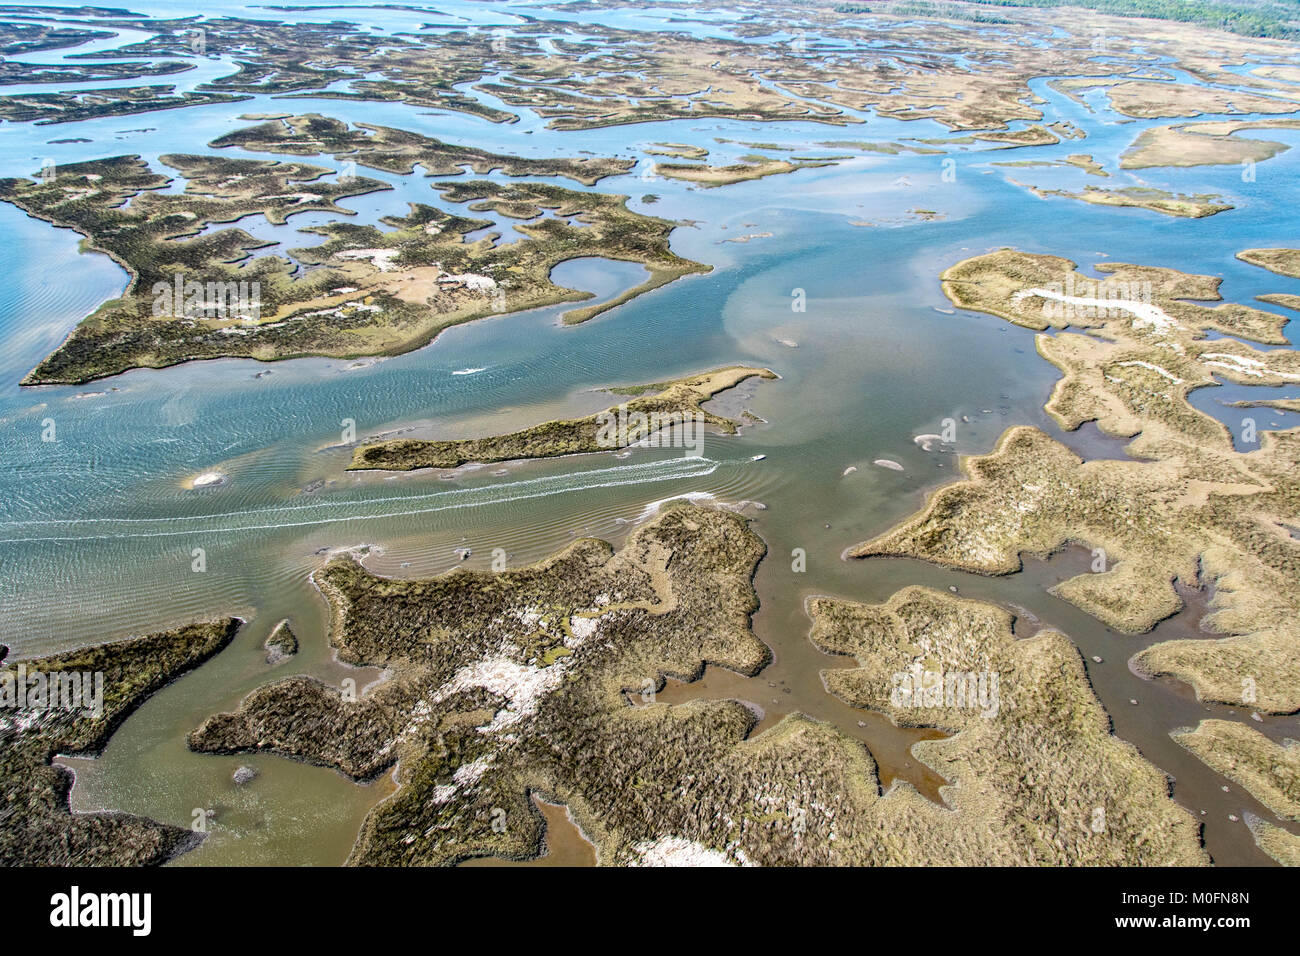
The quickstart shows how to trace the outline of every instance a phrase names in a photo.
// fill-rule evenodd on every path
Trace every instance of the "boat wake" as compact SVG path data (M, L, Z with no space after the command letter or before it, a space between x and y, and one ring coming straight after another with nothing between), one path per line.
M0 544L23 542L50 542L231 533L311 526L409 516L488 506L596 489L705 477L714 473L719 463L711 459L684 457L505 482L412 495L316 502L308 504L278 506L219 514L138 518L98 518L38 520L0 523L0 535L32 528L33 534L0 538ZM56 529L66 529L66 533L48 534Z

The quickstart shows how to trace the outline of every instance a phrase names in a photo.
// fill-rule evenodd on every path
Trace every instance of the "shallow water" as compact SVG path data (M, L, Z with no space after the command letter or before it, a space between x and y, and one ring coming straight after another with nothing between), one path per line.
M872 750L886 786L900 778L939 800L942 781L909 754L917 736L826 695L819 671L848 664L811 647L803 601L813 593L877 602L904 585L923 582L1020 609L1072 636L1119 734L1177 779L1173 795L1204 818L1209 850L1221 863L1265 862L1236 813L1275 818L1179 748L1167 734L1210 711L1180 685L1136 679L1124 661L1186 620L1141 637L1118 635L1048 593L1068 556L998 579L977 578L906 561L844 562L840 553L915 511L928 490L956 476L957 454L986 453L1007 426L1034 424L1089 457L1122 457L1123 444L1088 428L1065 436L1041 409L1059 373L1036 355L1032 333L988 316L952 311L935 277L955 261L1002 245L1066 256L1087 268L1113 260L1222 275L1225 299L1247 303L1263 292L1300 292L1300 284L1233 259L1240 248L1293 244L1296 149L1260 165L1252 183L1235 166L1117 173L1118 156L1150 123L1093 111L1035 81L1048 116L1085 126L1089 138L1026 151L953 146L955 179L945 180L944 156L872 155L709 191L652 174L649 160L595 188L629 194L633 210L693 222L673 233L674 251L713 266L574 328L558 323L566 305L455 326L422 350L385 360L211 361L158 371L139 370L81 387L18 388L17 381L96 305L122 291L127 276L105 257L77 252L77 237L0 206L0 237L15 254L0 299L0 452L12 466L0 474L0 640L22 656L142 632L198 617L237 614L250 621L227 651L152 699L116 733L102 758L75 762L74 808L121 808L187 826L196 807L217 810L208 841L180 863L342 863L367 810L392 789L388 777L361 787L330 771L264 755L233 759L188 753L184 735L264 682L300 672L335 681L351 674L326 647L324 608L307 577L335 548L372 544L367 567L392 576L433 575L459 563L454 549L470 546L469 567L486 567L493 547L505 547L512 565L538 559L582 534L618 541L651 502L689 493L767 505L751 513L770 550L756 577L762 605L753 622L775 661L754 679L711 668L699 683L670 683L661 700L738 696L762 710L757 732L794 710L831 722ZM512 126L404 105L261 97L245 102L49 126L5 124L0 142L0 175L28 175L42 166L128 152L198 151L248 113L317 111L348 120L400 126L453 142L524 155L627 154L659 141L702 145L718 165L755 151L746 140L791 145L810 155L843 151L817 144L837 140L892 141L947 135L938 124L875 119L854 126L691 120L557 134L529 113ZM728 414L748 409L765 421L732 438L710 437L699 460L655 449L442 473L348 475L341 431L350 420L359 438L399 430L436 437L487 433L606 407L599 385L648 383L740 361L773 368L779 381L747 384L714 403ZM1239 208L1199 222L1034 196L1011 180L1054 188L1145 183L1182 192L1222 192ZM418 201L445 207L428 178L359 170L395 188L341 202L366 223ZM641 281L641 266L583 258L557 267L555 281L605 299ZM600 24L725 35L727 20L668 8L600 13ZM1223 405L1267 390L1228 386L1196 392L1192 402L1235 429L1250 412L1262 428L1294 426L1294 415ZM328 13L393 30L457 21L427 13L351 7ZM446 3L437 11L482 24L516 24L537 6ZM994 161L1059 158L1085 151L1117 175L1101 181L1076 169L992 167ZM287 616L303 647L294 660L268 668L261 642ZM287 249L315 241L298 230L321 219L300 215L283 227L240 223ZM960 422L954 450L925 452L912 438ZM227 480L193 491L184 482L216 468ZM267 15L237 3L216 3L205 12ZM1294 733L1294 719L1264 719L1265 733ZM244 788L229 779L242 763L260 771ZM1296 130L1249 134L1299 144ZM791 572L793 549L807 551L807 572ZM189 88L199 71L158 79ZM45 420L54 420L58 442L40 441ZM207 571L191 571L194 548L204 550ZM930 223L909 212L920 207L942 214ZM902 464L901 473L871 464L882 457ZM329 156L304 161L339 169ZM169 5L133 4L147 14Z

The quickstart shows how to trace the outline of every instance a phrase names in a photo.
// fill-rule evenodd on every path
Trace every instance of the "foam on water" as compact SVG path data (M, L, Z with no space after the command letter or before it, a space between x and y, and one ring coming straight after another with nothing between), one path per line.
M272 507L213 515L172 516L153 518L115 518L57 519L0 523L0 531L22 527L98 527L110 525L116 530L76 534L26 536L0 539L0 543L103 540L254 531L303 527L357 520L388 518L486 506L583 491L688 478L707 477L715 472L719 463L707 458L684 457L499 483L481 487L454 489L426 494ZM318 517L276 521L268 519L316 509L336 512ZM406 502L417 506L397 509L386 506ZM232 521L243 517L259 523ZM146 525L157 530L131 530Z

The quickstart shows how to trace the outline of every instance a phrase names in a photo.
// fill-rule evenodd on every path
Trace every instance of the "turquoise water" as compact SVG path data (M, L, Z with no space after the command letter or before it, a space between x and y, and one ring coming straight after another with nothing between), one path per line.
M1139 262L1223 276L1224 298L1247 303L1263 292L1300 292L1300 285L1233 259L1242 248L1293 244L1297 149L1259 165L1251 183L1234 167L1117 172L1118 156L1151 121L1131 121L1069 100L1036 80L1046 117L1087 128L1088 138L1030 150L954 145L947 156L874 155L709 191L653 175L643 149L656 141L705 145L720 165L753 151L743 140L791 145L808 154L853 153L819 142L949 136L944 126L859 115L856 126L690 120L558 134L528 112L514 125L400 105L260 97L244 102L56 125L6 124L0 127L0 176L30 175L48 159L61 164L108 155L199 151L249 113L319 111L345 120L400 126L453 142L530 156L606 154L638 157L638 167L595 188L629 194L632 209L690 223L672 234L676 253L714 266L573 328L559 324L565 305L453 327L425 349L385 360L215 361L121 375L81 387L18 388L17 382L93 308L125 288L126 274L103 256L78 252L78 237L0 205L0 234L11 258L0 290L0 494L0 641L24 655L118 637L204 616L238 614L251 622L227 653L156 698L121 730L101 760L79 764L75 806L127 808L182 823L215 792L230 806L224 824L188 862L340 862L375 792L326 772L259 755L256 803L225 786L236 761L188 754L182 735L262 682L301 670L329 679L345 672L325 647L323 612L307 576L336 548L371 545L370 568L399 576L437 573L459 563L454 549L470 546L469 566L485 566L496 546L517 563L539 558L582 533L616 539L656 500L688 494L765 503L756 525L777 556L804 546L810 572L795 583L773 563L760 573L759 634L777 650L776 672L807 679L802 706L817 714L825 705L811 679L822 660L807 646L801 596L820 591L864 597L872 565L844 565L838 554L916 509L926 490L953 477L955 457L921 451L912 437L961 420L957 452L986 452L1008 425L1033 424L1082 449L1088 435L1063 435L1041 410L1058 372L1035 354L1032 334L987 316L951 311L935 277L949 264L1001 245L1066 256L1089 268L1103 261ZM781 380L747 384L719 404L766 420L734 438L710 438L698 460L655 449L439 474L350 475L340 433L350 420L359 438L403 429L435 437L485 433L607 406L599 385L645 383L740 361L773 368ZM1145 184L1187 193L1223 193L1238 209L1201 221L1036 197L1010 180L1051 188ZM352 19L390 31L463 21L509 28L541 5L448 3L431 13L351 7L274 16ZM394 188L342 202L366 222L419 201L444 206L428 178L358 170ZM666 7L593 16L601 24L727 36L729 18ZM555 281L606 298L641 281L641 266L585 259L559 266ZM1177 713L1175 689L1154 685L1143 751L1167 770L1180 757L1160 724L1160 693ZM291 616L305 648L295 663L268 670L259 645L277 621ZM1103 181L1076 169L995 167L991 162L1052 159L1087 152L1116 175ZM280 227L249 220L240 225L288 250L317 240L297 230L322 218L305 214ZM1216 856L1254 861L1245 830L1216 820L1206 832ZM1257 393L1242 387L1199 392L1195 404L1236 427L1244 411L1222 405ZM1217 777L1180 760L1178 797L1191 804L1217 788ZM1041 585L1014 577L997 585L999 600L1040 601ZM199 70L157 80L188 89L229 65L198 58ZM1075 614L1069 630L1080 644L1105 630ZM216 3L205 13L270 16L263 8ZM1261 428L1295 424L1280 413L1255 409ZM1300 130L1246 133L1300 146ZM217 469L225 483L193 490L185 482ZM142 13L172 13L172 4L143 3ZM193 549L204 550L207 571L192 571ZM879 457L901 462L902 473L872 466ZM58 441L41 441L45 421L53 419ZM807 311L792 310L794 291L803 290ZM923 222L912 209L936 210L939 220ZM338 169L329 156L306 161Z

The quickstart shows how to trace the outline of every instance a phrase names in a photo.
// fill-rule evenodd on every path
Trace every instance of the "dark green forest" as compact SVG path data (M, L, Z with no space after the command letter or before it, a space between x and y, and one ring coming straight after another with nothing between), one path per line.
M1194 23L1247 36L1294 39L1300 36L1300 0L1158 0L965 0L960 4L937 2L930 0L877 0L877 2L856 2L840 4L834 9L843 13L886 13L940 17L990 23L1011 22L991 11L987 15L971 8L976 6L993 7L1079 7L1119 16L1144 17Z

